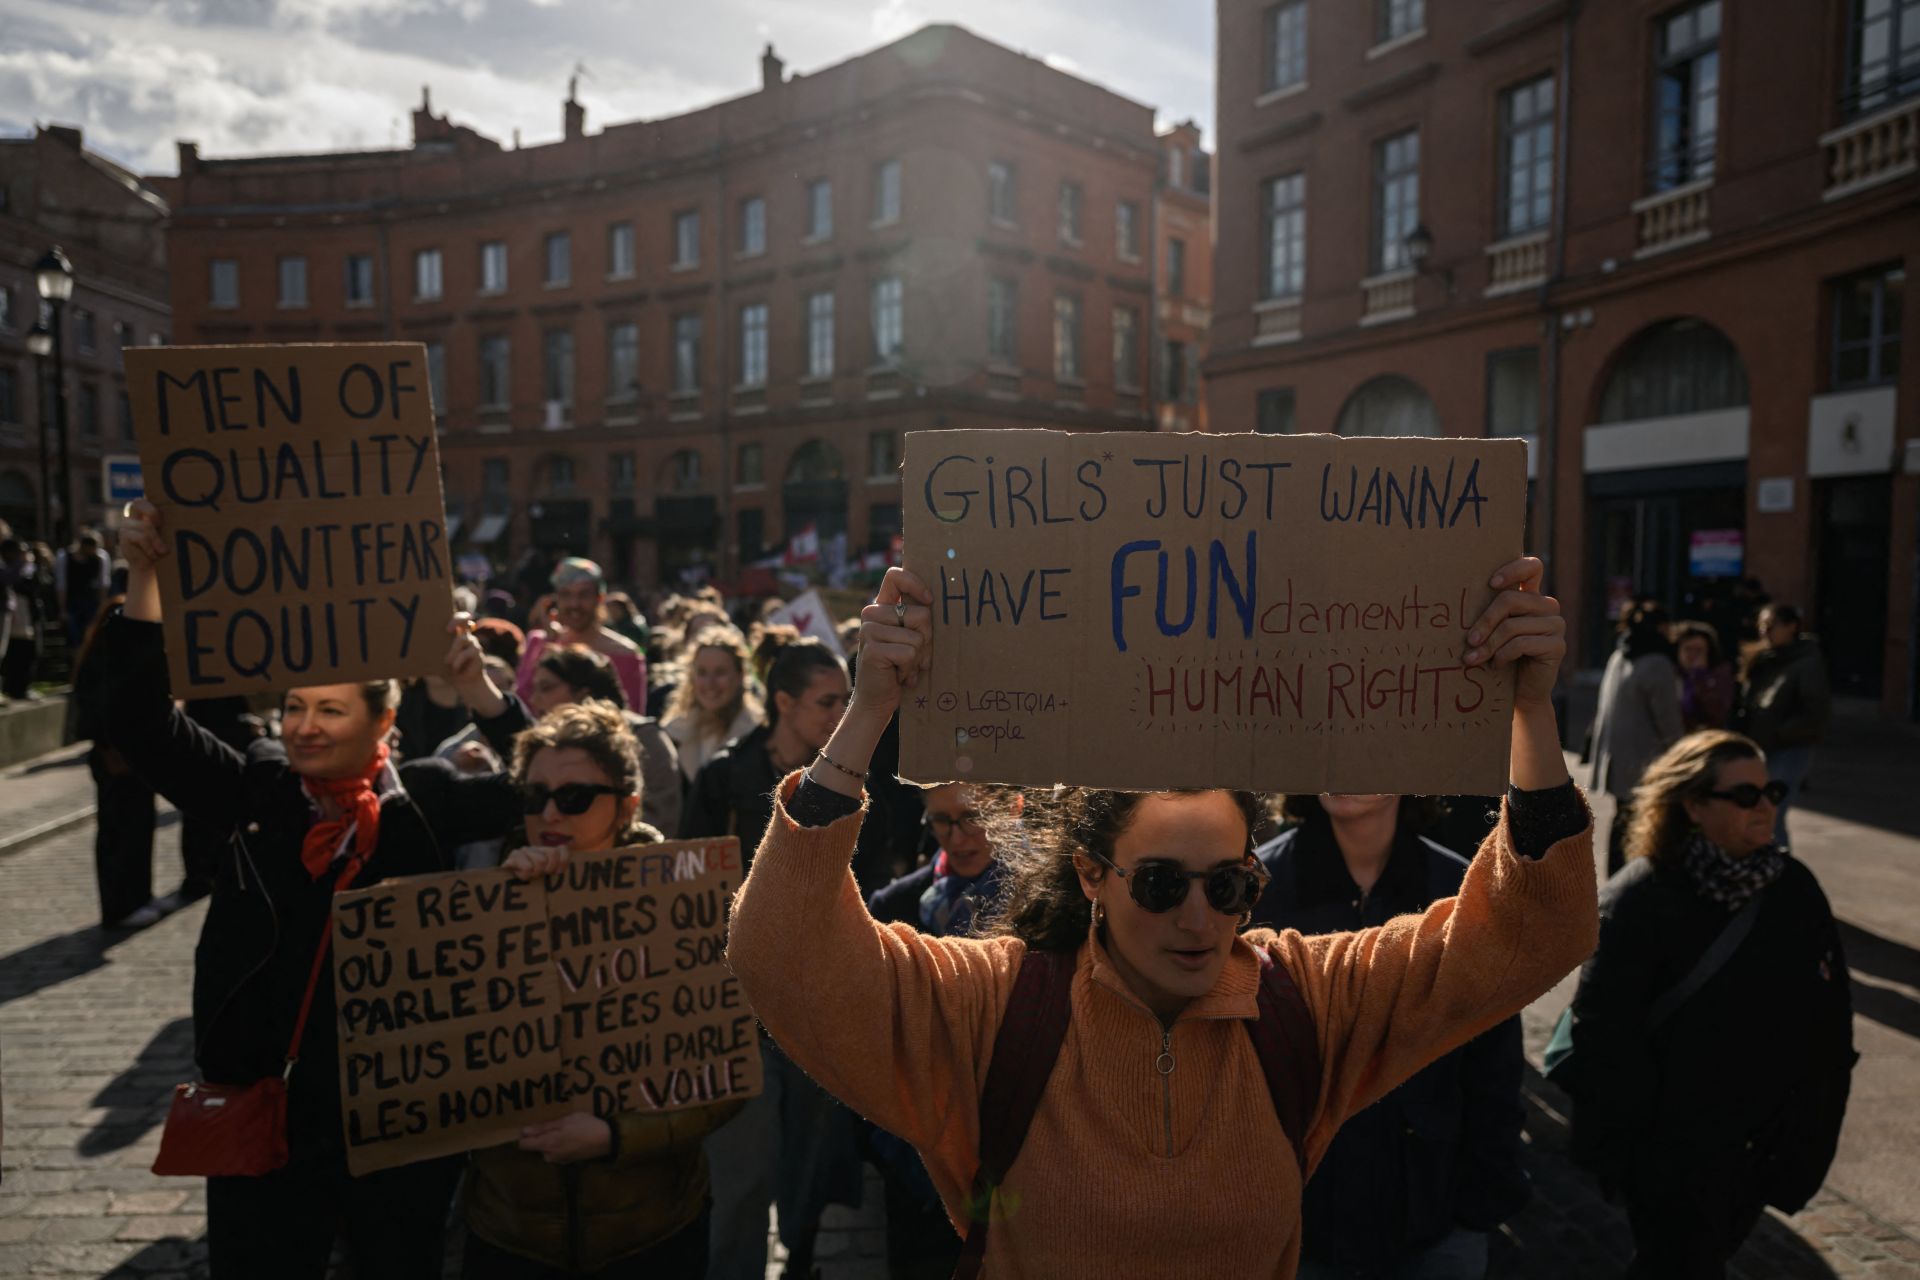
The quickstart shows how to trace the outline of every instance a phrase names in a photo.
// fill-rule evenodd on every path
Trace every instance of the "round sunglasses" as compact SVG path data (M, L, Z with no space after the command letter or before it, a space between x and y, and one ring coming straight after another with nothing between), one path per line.
M1207 902L1219 913L1236 916L1249 912L1259 899L1270 877L1262 866L1253 861L1201 871L1187 871L1174 861L1157 859L1143 860L1131 869L1121 867L1103 855L1092 855L1126 881L1132 900L1150 913L1161 914L1174 910L1185 902L1193 881L1202 882Z
M520 789L523 812L529 816L543 813L550 801L561 815L580 816L590 809L598 797L604 795L621 796L628 793L619 788L601 784L569 783L551 789L543 784L524 784Z
M1726 800L1743 809L1750 810L1755 808L1763 797L1777 808L1787 797L1790 788L1785 781L1775 779L1762 787L1749 783L1743 783L1727 789L1711 790L1706 793L1710 798Z

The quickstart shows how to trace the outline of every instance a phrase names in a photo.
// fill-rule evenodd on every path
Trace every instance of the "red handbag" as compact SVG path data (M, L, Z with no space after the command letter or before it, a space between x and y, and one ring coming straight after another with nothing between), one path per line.
M331 912L311 969L288 1048L283 1073L244 1086L196 1082L176 1085L152 1173L164 1176L261 1176L286 1165L289 1157L287 1138L287 1081L295 1065L319 977L331 944ZM363 858L354 856L336 883L334 892L344 889L359 871Z

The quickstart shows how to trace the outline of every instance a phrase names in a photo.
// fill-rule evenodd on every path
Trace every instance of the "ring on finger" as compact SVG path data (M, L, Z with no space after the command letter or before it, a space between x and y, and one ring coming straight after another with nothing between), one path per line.
M894 613L897 624L904 624L907 611L907 605L903 602L896 602L893 606Z

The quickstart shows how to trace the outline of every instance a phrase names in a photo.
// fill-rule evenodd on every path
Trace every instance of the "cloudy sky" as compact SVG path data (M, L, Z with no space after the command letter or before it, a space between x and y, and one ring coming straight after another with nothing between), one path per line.
M770 39L793 70L810 72L905 34L928 21L952 21L1159 108L1163 124L1193 116L1211 133L1212 0L202 0L0 0L0 134L19 135L40 121L79 124L91 146L144 173L176 173L175 140L196 140L206 156L405 145L422 84L431 86L435 109L506 142L517 128L528 145L558 137L567 78L579 64L590 126L669 114L757 88L760 47Z

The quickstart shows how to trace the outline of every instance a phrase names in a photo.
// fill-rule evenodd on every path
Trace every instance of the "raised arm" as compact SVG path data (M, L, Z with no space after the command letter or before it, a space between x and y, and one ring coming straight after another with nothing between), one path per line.
M1289 932L1275 940L1276 951L1300 985L1320 1031L1323 1065L1322 1112L1308 1145L1316 1159L1342 1120L1369 1104L1436 1058L1513 1014L1549 988L1592 951L1597 927L1590 817L1568 777L1550 702L1565 642L1558 602L1538 592L1544 567L1527 557L1500 568L1490 582L1500 593L1469 632L1466 665L1516 666L1509 793L1501 821L1471 864L1458 896L1371 930L1306 939Z
M163 518L158 509L143 499L130 504L121 532L121 546L129 567L127 595L120 614L109 619L94 661L104 664L109 674L106 723L108 740L122 755L134 772L183 812L226 826L241 819L241 778L245 761L239 753L180 711L171 698L161 629L162 607L158 582L159 564L169 554L162 534Z
M906 681L917 680L930 627L925 590L909 573L891 569L876 604L867 608L858 681L851 706L825 752L805 774L789 777L778 792L772 822L734 907L727 955L759 1017L782 1048L823 1086L871 1120L924 1150L973 1154L977 1149L977 1102L997 1026L1025 951L1017 939L935 939L902 925L880 926L869 916L849 867L862 815L860 780ZM972 1170L956 1166L935 1171L953 1185L964 1186Z

